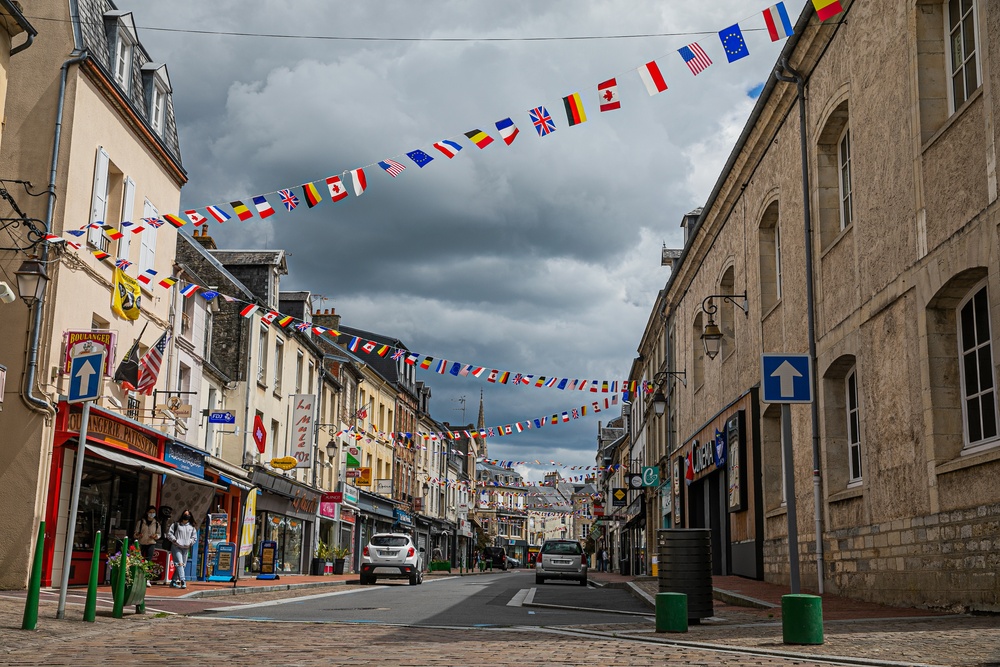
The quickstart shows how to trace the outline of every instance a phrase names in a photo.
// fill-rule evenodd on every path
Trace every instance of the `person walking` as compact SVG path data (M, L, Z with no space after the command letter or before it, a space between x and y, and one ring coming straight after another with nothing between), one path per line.
M142 556L148 561L153 561L157 542L161 536L161 523L156 519L157 514L156 507L151 504L147 509L146 515L137 522L134 531L134 536L139 546ZM147 579L147 586L151 585Z
M173 561L175 565L174 576L171 582L172 587L186 588L186 582L184 570L189 552L197 537L197 530L194 524L193 517L190 511L185 510L181 515L178 521L171 525L167 536L171 543L171 552Z

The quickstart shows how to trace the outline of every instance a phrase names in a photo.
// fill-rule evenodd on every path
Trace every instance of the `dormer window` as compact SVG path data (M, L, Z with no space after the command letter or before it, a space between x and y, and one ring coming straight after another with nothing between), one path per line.
M131 43L126 36L123 30L118 33L114 63L114 73L115 79L124 92L128 93L131 68L132 51L133 47Z
M163 136L165 125L166 109L171 88L166 66L161 63L150 62L143 65L141 69L147 107L146 112L150 127L158 136Z
M150 124L153 130L158 134L162 133L166 93L161 88L158 82L153 85L150 116Z

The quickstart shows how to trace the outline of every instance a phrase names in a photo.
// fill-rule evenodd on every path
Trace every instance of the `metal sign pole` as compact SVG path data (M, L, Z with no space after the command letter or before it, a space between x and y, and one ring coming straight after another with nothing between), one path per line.
M57 619L65 619L65 607L71 567L76 524L86 447L91 401L83 402L82 413L71 493L71 498L64 549L63 566L57 610Z
M792 433L790 405L782 402L781 407L782 435L782 454L784 462L784 471L788 534L788 540L791 594L800 594L800 580L797 525L796 502L794 479L794 464L792 450Z

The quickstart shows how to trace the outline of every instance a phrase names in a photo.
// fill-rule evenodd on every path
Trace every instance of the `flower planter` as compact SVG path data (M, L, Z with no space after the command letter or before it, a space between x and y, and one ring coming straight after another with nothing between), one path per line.
M140 566L132 566L131 571L132 576L130 582L126 580L123 606L135 605L137 614L145 614L145 608L146 580L144 569ZM111 571L112 591L115 602L118 602L118 587L117 583L121 575L120 567L116 566L112 566Z
M338 575L344 574L346 559L341 558L339 559L335 559L333 569L333 574Z
M429 565L429 571L444 571L451 572L451 565L450 561L431 561Z

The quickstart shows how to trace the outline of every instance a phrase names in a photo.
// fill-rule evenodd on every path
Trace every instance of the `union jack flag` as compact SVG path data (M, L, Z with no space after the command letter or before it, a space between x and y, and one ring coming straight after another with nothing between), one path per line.
M129 260L119 258L115 261L114 265L118 268L124 270L131 266L133 262L127 261Z
M298 197L289 189L283 189L278 191L282 203L288 211L292 211L299 205L300 201Z
M398 361L402 359L406 356L407 351L403 349L397 349L390 358L394 361Z
M303 332L310 328L311 328L312 324L308 322L301 322L293 327L298 331Z
M555 131L555 125L549 113L545 107L542 106L529 110L529 115L536 130L541 137Z
M149 218L142 218L142 221L149 225L150 227L154 228L158 228L162 227L165 221L159 218L155 217Z

